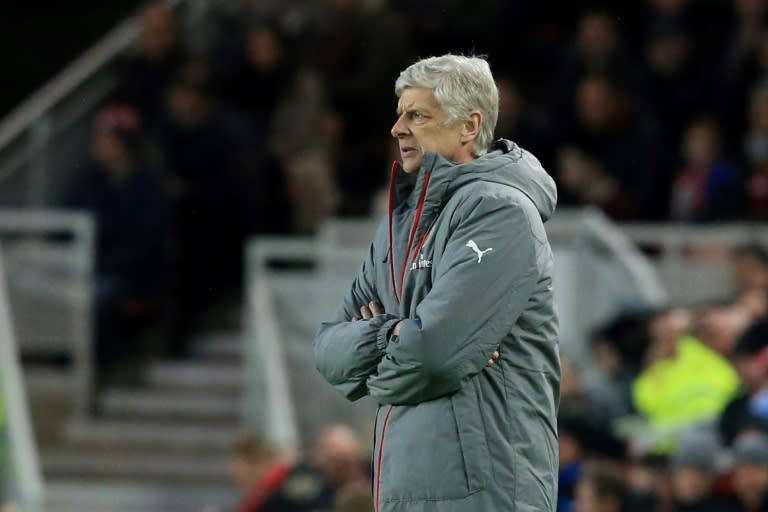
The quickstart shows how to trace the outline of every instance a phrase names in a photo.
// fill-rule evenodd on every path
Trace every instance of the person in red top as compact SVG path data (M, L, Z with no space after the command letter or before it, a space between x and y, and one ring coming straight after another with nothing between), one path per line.
M242 498L238 512L330 512L336 491L351 485L369 485L366 476L361 447L353 431L344 425L331 425L321 431L312 454L310 463L295 463L277 453L260 438L252 433L245 433L235 443L230 467L233 478L242 491Z

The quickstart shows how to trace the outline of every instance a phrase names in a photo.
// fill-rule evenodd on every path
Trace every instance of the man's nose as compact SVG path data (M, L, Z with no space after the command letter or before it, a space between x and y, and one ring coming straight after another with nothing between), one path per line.
M398 138L402 136L407 135L408 131L406 123L404 121L403 116L400 116L394 124L391 129L391 134L394 138Z

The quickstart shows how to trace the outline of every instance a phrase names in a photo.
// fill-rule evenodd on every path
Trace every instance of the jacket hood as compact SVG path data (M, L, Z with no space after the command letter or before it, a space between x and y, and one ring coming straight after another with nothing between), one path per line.
M502 184L518 189L534 203L543 221L547 221L555 211L557 199L557 192L555 182L544 169L536 157L513 142L505 139L499 139L493 143L488 153L471 162L457 164L436 153L425 153L421 168L418 173L408 175L398 168L397 161L393 169L392 183L393 205L405 200L411 208L416 206L418 192L423 188L424 182L428 179L429 189L425 199L428 210L439 209L459 188L477 181L484 181Z
M544 169L537 158L510 140L500 139L493 143L488 153L472 162L457 165L453 164L455 176L449 183L446 194L451 195L459 188L475 181L485 181L503 184L516 188L526 195L535 205L543 221L549 220L555 211L557 199L557 190L554 180ZM443 158L438 157L449 165L453 165ZM436 167L433 173L441 172Z

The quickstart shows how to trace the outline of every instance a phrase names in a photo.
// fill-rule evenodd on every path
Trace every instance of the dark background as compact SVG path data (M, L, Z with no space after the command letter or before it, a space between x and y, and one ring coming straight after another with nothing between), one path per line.
M0 118L6 114L96 41L141 4L141 0L86 0L59 2L38 2L18 0L3 0L0 10L0 59L4 72L0 72Z

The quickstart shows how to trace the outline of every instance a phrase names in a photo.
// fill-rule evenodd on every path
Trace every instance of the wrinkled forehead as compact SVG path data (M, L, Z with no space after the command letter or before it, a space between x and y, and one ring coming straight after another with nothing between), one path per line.
M406 87L402 92L397 104L397 112L399 114L405 111L416 110L428 110L433 112L443 109L435 96L433 89L418 87Z

